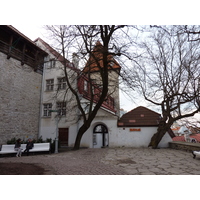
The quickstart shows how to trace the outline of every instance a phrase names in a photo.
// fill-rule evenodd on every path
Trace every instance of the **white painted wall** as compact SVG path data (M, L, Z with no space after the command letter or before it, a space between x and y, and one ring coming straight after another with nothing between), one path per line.
M133 147L137 148L142 147L148 147L148 145L154 133L156 133L157 127L128 127L124 128L117 128L110 133L109 142L109 146L112 147ZM170 138L169 134L165 134L165 135L162 139L158 147L168 147L168 142L172 141L171 136ZM139 129L142 131L130 131L130 129Z
M95 118L92 123L90 127L83 136L81 141L81 145L82 147L86 147L93 148L93 130L96 125L101 124L105 125L108 129L108 136L107 140L109 145L110 138L110 134L114 128L115 129L116 129L117 123L117 116L115 116L111 114L106 111L102 110L99 110L96 117ZM79 127L80 127L82 122L80 122Z

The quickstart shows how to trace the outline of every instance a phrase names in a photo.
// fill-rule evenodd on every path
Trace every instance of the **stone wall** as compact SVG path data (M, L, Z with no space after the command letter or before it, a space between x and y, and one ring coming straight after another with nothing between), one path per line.
M22 66L20 62L12 58L7 59L6 55L0 52L0 144L5 144L7 140L9 140L14 137L24 139L31 137L37 138L38 134L39 124L40 101L41 83L42 79L42 75L34 72L32 68L27 65Z
M188 151L190 152L195 151L200 151L200 143L192 143L186 142L172 141L174 142L169 142L169 147L173 149Z

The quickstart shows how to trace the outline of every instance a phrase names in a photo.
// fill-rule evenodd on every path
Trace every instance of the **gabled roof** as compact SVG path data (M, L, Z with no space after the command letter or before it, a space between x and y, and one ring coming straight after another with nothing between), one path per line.
M23 40L27 42L31 45L35 47L34 48L38 49L38 50L46 55L47 53L36 45L35 44L32 40L22 33L17 29L11 25L3 25L1 26L11 31L17 35L21 37L19 38L23 38Z
M158 126L159 121L161 117L161 115L160 114L153 111L145 107L140 106L136 108L123 115L118 121L118 127L136 127L140 126L144 127L153 126Z
M102 67L103 67L103 55L102 53L103 49L103 45L98 41L94 47L94 48L88 60L84 69L83 68L83 72L87 73L88 71L92 72L96 72L100 71L99 66ZM108 69L111 70L116 70L116 69L120 70L121 68L121 67L113 57L113 55L109 55L108 58L109 64Z
M67 63L67 67L74 70L75 71L79 70L78 69L74 67L75 66L71 63L59 53L54 49L47 43L45 41L38 37L35 41L34 39L35 44L37 41L40 41L44 46L55 58L55 59L59 61L63 64L64 64L64 58L66 62Z
M184 135L180 136L173 137L173 141L180 141L185 142L185 140ZM200 134L193 134L189 136L192 138L194 138L198 141L196 142L200 142Z

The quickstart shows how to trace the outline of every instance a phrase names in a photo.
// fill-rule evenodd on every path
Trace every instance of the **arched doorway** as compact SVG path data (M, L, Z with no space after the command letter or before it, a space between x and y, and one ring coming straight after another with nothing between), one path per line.
M93 147L96 148L100 148L107 147L108 145L108 130L106 126L102 124L99 124L95 126L93 130Z

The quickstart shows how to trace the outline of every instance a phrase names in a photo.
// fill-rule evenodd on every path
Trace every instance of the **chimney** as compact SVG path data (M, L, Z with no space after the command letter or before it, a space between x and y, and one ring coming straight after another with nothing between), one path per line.
M77 53L73 53L72 56L72 63L74 64L75 68L78 68L79 66L79 55L78 57Z

